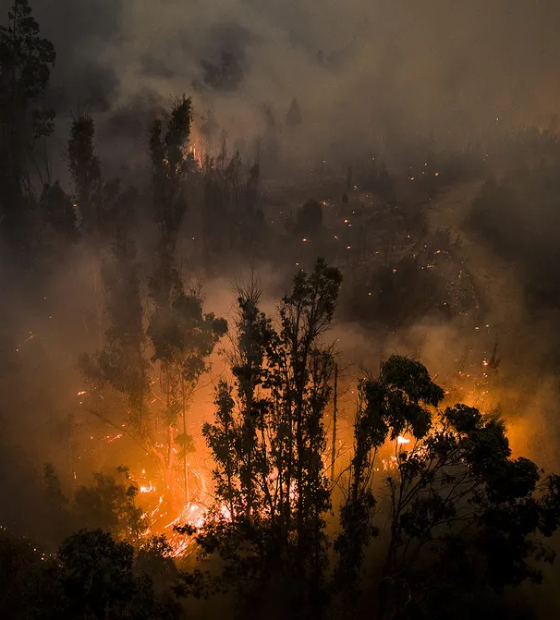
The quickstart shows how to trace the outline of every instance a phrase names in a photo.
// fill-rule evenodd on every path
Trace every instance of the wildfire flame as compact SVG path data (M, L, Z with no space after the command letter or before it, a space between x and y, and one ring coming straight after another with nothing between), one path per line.
M156 489L154 485L151 482L147 485L141 485L139 489L141 494L151 493L156 491Z

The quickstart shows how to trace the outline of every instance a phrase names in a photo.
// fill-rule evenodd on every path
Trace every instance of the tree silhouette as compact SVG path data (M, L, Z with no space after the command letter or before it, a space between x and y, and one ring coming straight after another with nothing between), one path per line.
M447 617L461 600L464 605L461 617L470 618L473 592L483 596L487 589L501 590L527 581L540 581L542 574L533 561L551 562L554 556L542 540L558 528L559 479L556 475L541 479L537 465L522 457L513 460L503 422L464 405L454 405L438 415L434 408L443 398L443 391L432 382L426 369L419 363L396 355L383 364L379 378L362 383L362 406L358 411L355 427L355 449L347 498L341 512L342 532L337 541L339 585L354 587L369 537L377 531L371 528L375 502L372 476L381 466L380 450L387 441L394 442L395 456L385 475L389 499L390 532L387 541L385 561L378 587L377 612L380 618Z
M325 513L330 508L330 495L323 454L327 446L323 417L330 393L330 379L334 364L331 349L322 342L333 316L341 278L339 271L319 259L311 273L300 272L294 278L291 292L283 298L279 311L279 330L274 329L271 320L258 309L259 293L253 286L241 294L232 368L234 384L221 383L217 388L215 422L204 425L203 432L216 461L215 478L217 503L197 540L207 554L218 552L226 563L224 578L236 585L238 593L251 598L259 594L259 584L271 583L270 577L286 579L292 584L291 602L305 607L318 604L323 583L327 543L324 531Z
M30 153L37 138L51 134L53 128L54 110L40 108L37 103L47 87L56 56L54 47L50 41L39 36L39 26L33 15L27 0L14 0L8 13L8 26L0 25L0 211L3 222L1 228L9 241L15 242L20 252L26 243L27 226L30 222L32 203L27 167Z
M287 113L286 118L286 123L288 127L296 127L302 124L302 117L300 108L298 102L296 98L294 98Z

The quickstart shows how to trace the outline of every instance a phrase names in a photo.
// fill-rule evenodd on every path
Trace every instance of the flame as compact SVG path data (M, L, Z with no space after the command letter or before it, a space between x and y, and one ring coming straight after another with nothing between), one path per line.
M191 147L189 149L189 153L197 164L199 166L203 165L202 164L202 153L200 148L198 148L196 143L193 143Z
M205 506L198 502L189 502L184 507L179 516L164 527L164 532L172 549L171 556L177 558L184 556L189 550L192 545L193 537L176 531L174 527L188 525L198 528L203 527L208 510Z

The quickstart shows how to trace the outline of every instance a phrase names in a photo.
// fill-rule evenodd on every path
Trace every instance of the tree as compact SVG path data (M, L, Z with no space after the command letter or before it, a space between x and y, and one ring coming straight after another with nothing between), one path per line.
M71 514L69 508L69 502L63 492L57 472L51 464L46 464L44 474L45 491L43 500L48 518L41 519L39 525L45 528L40 539L49 544L52 549L56 549L62 540L71 530Z
M146 400L150 390L148 373L149 365L145 355L146 339L144 324L144 316L134 241L130 238L128 227L117 220L115 228L114 237L109 256L104 260L101 271L105 292L105 312L107 325L104 347L93 356L83 355L80 361L81 368L86 377L100 387L107 383L117 391L125 395L134 430L143 438L149 435L149 424ZM122 210L127 206L123 199Z
M307 236L312 236L318 233L322 229L323 223L323 210L321 204L315 200L310 200L298 209L296 216L296 231L300 234Z
M302 124L302 116L300 108L298 102L296 98L294 98L287 113L286 118L286 124L290 127L296 127Z
M173 579L167 579L166 584L156 588L150 575L144 571L146 564L141 558L142 551L135 557L133 547L125 542L117 542L107 533L99 529L90 531L82 529L63 540L56 555L46 556L32 541L0 536L0 566L3 576L0 586L0 611L4 617L16 620L177 620L183 616L181 607L173 592ZM158 571L165 551L159 543L151 542L149 552L151 559L150 572L162 577Z
M203 432L215 458L216 506L197 539L205 553L218 552L226 563L224 577L238 587L238 593L254 596L260 588L273 583L269 576L291 582L292 596L289 600L302 608L319 604L326 560L325 512L331 507L325 459L326 439L323 417L330 394L330 377L334 366L332 352L322 341L332 320L341 279L340 272L319 259L310 275L302 271L295 276L290 294L283 298L279 311L279 329L258 309L259 293L253 286L240 295L234 358L232 362L233 386L222 381L216 393L217 412L214 423L204 425Z
M75 240L77 235L77 220L74 205L70 197L64 191L57 180L53 185L45 184L40 198L39 205L43 212L46 222L51 226L53 230L63 238L71 242Z
M149 322L146 332L155 350L151 361L160 363L164 377L165 423L168 430L167 437L167 455L166 460L170 489L173 494L174 478L174 448L175 442L179 443L181 451L179 456L183 463L186 502L190 501L188 464L187 455L195 449L192 438L188 431L187 420L188 410L195 390L202 375L210 370L208 359L222 336L227 332L227 322L211 313L203 313L201 298L197 294L186 295L179 284L173 291L168 308L157 307ZM182 432L176 434L179 419L182 423Z
M455 405L439 415L432 409L443 399L443 391L432 382L426 369L420 363L393 355L383 366L378 379L365 381L362 387L363 406L359 409L355 426L355 448L347 499L341 510L342 532L335 545L339 554L339 574L354 584L367 542L372 533L370 526L375 504L371 483L372 472L381 468L379 452L386 440L395 441L395 461L387 470L386 486L389 497L390 534L387 541L385 561L379 583L378 615L382 618L448 618L461 600L465 619L472 616L472 596L481 596L489 589L501 590L528 580L538 582L543 577L533 561L552 562L552 554L542 541L558 528L559 479L556 475L541 479L537 466L525 458L512 459L504 425L500 420L463 405Z
M222 133L222 149L216 158L207 158L202 170L203 197L202 206L202 229L205 257L209 269L215 266L214 262L223 256L224 252L234 250L246 255L253 251L259 226L258 201L260 178L260 165L257 163L249 167L237 149L231 156L227 149L226 134Z
M0 583L0 613L3 618L9 618L15 620L27 620L33 617L33 609L35 601L34 588L39 578L43 554L39 547L28 539L11 537L4 530L0 538L0 567L3 577Z
M80 486L75 493L74 506L76 520L82 527L91 528L101 528L111 534L118 540L138 542L140 536L147 527L146 517L141 508L136 506L135 499L139 489L131 481L126 467L118 467L116 475L99 473L94 474L94 486Z
M376 503L371 486L376 464L377 453L389 437L392 441L411 429L420 437L424 437L430 426L431 420L428 407L437 405L443 398L443 390L432 383L426 370L420 363L394 356L382 365L380 376L377 380L364 381L360 386L360 403L354 427L354 451L350 469L349 484L345 503L341 509L341 520L342 532L337 539L335 547L339 553L338 578L341 585L354 584L363 559L364 550L371 536L378 532L371 524L372 513Z
M165 404L165 425L168 430L166 463L168 484L173 496L174 484L174 430L181 403L177 396L180 380L172 365L172 359L175 336L182 339L175 310L175 302L185 297L175 262L176 243L186 210L184 184L190 165L187 154L192 119L190 98L184 98L176 102L166 119L165 128L163 119L155 119L150 130L150 153L152 165L152 200L156 222L159 229L158 262L150 283L150 294L155 305L147 332L155 349L153 360L161 362Z
M173 620L181 617L181 608L173 599L160 601L155 594L152 580L144 573L136 573L134 569L134 551L132 546L124 542L115 542L109 534L99 530L81 530L68 538L62 543L58 555L60 564L57 577L63 597L62 601L63 611L59 616L49 616L77 620L117 618L125 620Z
M173 108L164 130L162 121L156 121L152 128L151 151L153 168L152 183L152 198L159 230L158 259L148 288L152 305L146 318L135 245L131 233L136 195L132 190L121 194L117 183L112 186L119 203L106 212L112 227L103 237L110 240L108 255L103 260L101 273L105 295L105 336L99 339L98 351L92 356L82 356L80 366L86 378L97 388L109 387L126 398L127 416L125 423L113 421L106 411L87 410L134 440L156 461L171 492L172 500L176 501L175 482L177 472L176 448L178 443L187 502L190 498L188 486L188 453L194 449L192 437L187 431L188 407L200 377L209 370L208 359L227 328L225 321L203 311L202 300L196 291L186 294L176 266L176 243L186 204L183 199L183 185L191 163L186 154L190 129L190 100L184 99ZM97 197L106 195L98 161L93 149L93 123L83 118L75 126L69 149L76 190L85 204L96 205ZM153 396L153 406L148 406L148 396ZM98 326L103 321L98 308ZM102 213L95 209L85 212ZM154 381L159 373L162 380Z
M47 87L56 56L54 47L50 41L39 36L39 25L33 16L27 0L14 0L8 13L8 26L0 25L0 210L3 228L9 241L16 241L20 248L24 245L25 228L32 203L28 185L27 167L29 155L35 141L42 136L48 136L53 128L54 110L39 108L36 104Z
M152 167L152 197L155 219L160 231L160 240L159 255L160 259L159 276L161 281L154 293L160 296L162 301L168 300L173 281L173 262L177 239L187 206L183 186L186 176L192 165L192 159L188 153L188 144L191 130L192 114L191 99L184 97L173 105L171 111L164 120L156 118L150 129L150 152Z
M90 531L82 530L65 540L61 545L58 556L61 563L60 579L68 609L76 619L90 617L102 619L110 615L116 615L117 609L125 607L135 594L135 582L132 570L133 564L133 547L125 542L115 542L108 533L99 529Z
M258 198L260 167L258 163L256 163L249 169L249 177L246 186L246 192L247 212L250 217L255 217Z
M131 203L132 189L122 193L120 182L117 178L107 181L102 174L100 161L95 152L94 140L95 130L93 119L88 115L80 115L72 123L70 138L67 145L67 159L74 186L74 203L80 215L79 228L92 249L96 258L92 270L92 284L95 302L95 331L97 338L97 347L102 348L102 291L101 282L103 275L100 271L106 242L110 240L114 242L118 252L119 240L132 246L130 252L134 253L133 244L130 243L128 235L132 223L133 211Z
M382 161L379 174L375 188L376 193L383 202L391 204L395 201L395 193L393 181L387 169L386 164Z
M74 196L81 218L80 226L86 235L99 234L102 229L102 222L104 218L103 191L103 183L99 158L95 155L94 144L94 121L89 115L81 115L72 122L71 133L67 147L67 153L68 163L74 186Z
M137 553L135 560L135 570L146 575L152 580L156 594L161 597L165 597L169 595L169 589L178 583L178 572L177 567L172 557L172 548L164 535L153 536L143 543Z
M280 162L281 153L279 135L279 130L273 108L268 104L263 106L264 128L262 162L265 174L270 174L269 171L276 169Z

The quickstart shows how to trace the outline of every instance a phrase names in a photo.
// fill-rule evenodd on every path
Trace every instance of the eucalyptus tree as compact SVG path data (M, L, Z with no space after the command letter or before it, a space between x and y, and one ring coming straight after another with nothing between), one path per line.
M331 393L331 377L334 367L332 347L325 341L334 313L341 280L340 272L319 259L311 273L299 272L294 277L291 290L281 301L275 321L259 310L259 292L252 287L241 294L235 336L235 354L232 361L233 383L221 382L217 388L215 421L204 425L203 432L216 461L214 474L216 503L203 530L196 536L205 554L218 553L227 565L223 577L238 586L238 594L251 597L258 593L259 587L269 587L275 578L291 582L291 602L308 609L318 604L323 590L327 555L327 538L325 534L325 516L330 508L330 494L326 458L326 433L324 415Z
M50 74L56 59L55 47L49 40L40 36L40 29L27 0L13 0L8 12L6 25L0 25L0 209L1 231L5 231L7 241L16 244L17 253L29 250L31 211L34 204L30 183L29 167L32 150L38 139L50 135L54 125L54 111L39 103L49 84Z
M484 415L476 409L460 404L439 411L436 407L443 399L443 390L432 381L426 368L419 362L393 355L383 364L378 378L364 381L361 387L362 401L355 422L355 443L346 500L341 509L342 530L335 544L339 557L335 585L355 595L359 585L359 572L370 536L380 535L384 558L376 586L376 612L380 618L445 618L452 614L465 618L472 617L474 603L488 592L516 586L526 581L540 582L542 574L537 561L552 562L554 554L544 541L559 527L560 482L557 475L544 476L533 462L523 457L513 458L503 422L494 416ZM388 466L382 462L381 449L388 441L395 445L395 460ZM383 471L383 479L376 484L371 481L377 471Z

